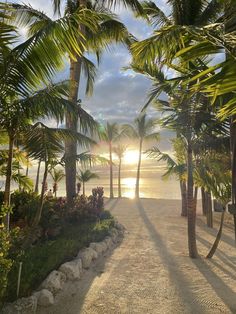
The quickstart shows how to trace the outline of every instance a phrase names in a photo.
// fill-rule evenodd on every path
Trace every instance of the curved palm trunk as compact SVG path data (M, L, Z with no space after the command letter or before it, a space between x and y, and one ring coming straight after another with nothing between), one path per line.
M35 191L34 189L35 193L39 194L38 193L39 189L38 190L39 184L39 178L40 174L41 160L39 160L38 165L36 178L35 187Z
M198 254L196 240L196 209L194 205L193 190L193 158L192 145L191 141L188 141L187 154L187 170L188 174L187 187L187 201L188 223L188 238L189 256L192 258L197 258Z
M118 197L121 198L121 158L119 161L118 176Z
M10 194L11 189L12 171L13 154L14 146L14 140L15 142L14 136L10 136L9 134L9 148L7 166L6 177L5 184L4 199L4 203L6 206L10 206L11 202L11 192ZM10 213L7 213L4 223L6 227L6 228L9 232L10 224Z
M135 193L135 197L138 198L139 198L139 190L140 174L141 165L142 157L142 148L143 140L141 137L139 147L139 158L138 162L137 175L136 182Z
M221 218L220 227L218 232L214 243L211 249L206 257L207 258L212 258L216 251L218 247L222 234L224 220L225 214L225 207L224 210L221 215Z
M67 140L65 143L65 156L67 160L65 160L66 187L66 191L67 199L68 204L72 204L73 200L76 195L76 160L75 156L77 155L77 142L73 140ZM69 100L76 104L77 104L79 88L80 81L81 75L82 62L81 57L75 55L75 60L70 58L70 93ZM78 118L71 119L71 118L68 114L66 117L66 127L77 133L77 122ZM77 0L78 5L86 7L87 1L85 0ZM80 25L79 29L82 34L85 34L85 26Z
M181 194L182 204L181 216L186 217L187 217L187 190L186 181L181 180L180 183Z
M113 167L112 152L112 142L109 142L109 157L110 163L109 161L110 167L110 198L114 198L113 187Z

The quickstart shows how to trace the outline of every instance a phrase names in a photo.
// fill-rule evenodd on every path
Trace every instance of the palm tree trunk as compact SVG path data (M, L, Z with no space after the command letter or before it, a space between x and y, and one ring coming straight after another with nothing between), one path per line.
M9 148L7 165L6 178L5 183L4 202L4 203L6 206L10 206L11 202L11 189L12 171L13 153L14 147L14 143L15 139L14 136L9 135ZM10 224L10 213L7 213L4 223L6 227L6 228L9 232Z
M109 142L109 157L110 163L109 161L110 167L110 198L114 198L113 187L113 167L112 152L112 142Z
M198 254L196 240L196 209L194 208L193 189L193 158L192 145L191 140L188 140L187 155L187 171L188 175L187 186L187 200L188 222L188 238L189 256L192 258L197 258Z
M205 190L202 186L201 188L201 192L202 202L202 212L205 217L206 215L206 199Z
M142 148L143 140L141 137L139 147L139 158L138 162L137 175L136 182L135 193L135 197L138 198L139 198L139 191L140 175L141 164L142 158Z
M40 172L41 160L39 160L38 165L36 178L35 187L35 193L39 194L38 193L39 181Z
M213 221L212 204L212 200L211 193L209 192L204 193L206 194L206 211L207 225L208 227L213 228Z
M83 186L83 194L85 197L85 182L84 181L82 182Z
M218 232L214 243L211 249L206 257L207 258L212 258L216 251L220 241L222 233L224 220L225 212L225 207L221 215L221 218L220 227Z
M187 192L186 181L180 180L181 197L182 201L182 207L181 216L186 217L187 217Z
M118 176L118 197L121 198L121 158L119 161Z
M66 188L67 202L71 205L76 194L76 160L75 156L77 155L77 142L74 140L69 140L69 139L65 141L65 166L66 184ZM70 91L69 100L76 104L77 104L79 88L81 76L82 60L80 56L75 56L75 60L71 58L70 61ZM67 128L77 133L77 123L78 117L73 119L68 115L66 115L66 128ZM77 0L78 5L86 7L87 1L85 0ZM79 29L80 33L85 35L85 27L80 24Z
M199 187L195 186L194 193L194 204L195 212L197 209L197 200L198 192L198 188Z
M41 219L42 213L44 202L45 187L46 185L48 170L48 162L45 162L45 168L43 178L41 194L40 199L40 204L35 216L34 221L32 226L35 227L38 225Z

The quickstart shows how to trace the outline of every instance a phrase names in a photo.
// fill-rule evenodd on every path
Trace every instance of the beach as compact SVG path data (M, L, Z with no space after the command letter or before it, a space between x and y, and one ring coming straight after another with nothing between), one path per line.
M216 254L212 260L206 260L205 257L215 238L218 228L220 213L214 213L214 229L205 226L205 218L201 214L201 203L198 204L197 229L197 239L200 259L190 259L188 255L186 218L180 216L180 210L181 204L179 200L154 199L149 198L137 200L125 199L106 200L106 209L110 210L113 214L126 228L125 236L122 242L115 250L108 253L98 259L90 270L85 271L81 279L75 282L67 283L62 292L57 295L55 305L46 309L39 309L37 314L62 314L66 313L75 314L84 314L151 313L167 314L178 313L195 314L236 313L236 288L235 243L231 217L227 215L222 239Z

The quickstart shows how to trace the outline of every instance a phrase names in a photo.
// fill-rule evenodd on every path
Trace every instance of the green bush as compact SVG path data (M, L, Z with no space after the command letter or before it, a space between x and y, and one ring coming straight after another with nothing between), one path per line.
M9 273L7 290L5 296L5 301L11 301L15 300L16 296L17 277L18 273L19 263L23 262L22 270L22 274L20 292L20 297L30 295L32 290L36 289L51 271L58 268L63 263L74 258L80 249L87 246L91 242L103 240L105 236L107 236L111 227L114 226L114 222L113 217L99 222L84 223L79 225L69 225L64 228L62 233L56 240L43 242L28 249L22 255L17 257L14 262L11 270Z

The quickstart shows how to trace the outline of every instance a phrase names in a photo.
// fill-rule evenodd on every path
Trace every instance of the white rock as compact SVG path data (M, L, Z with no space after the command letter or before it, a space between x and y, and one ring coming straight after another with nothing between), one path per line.
M115 228L119 230L120 231L125 231L125 229L123 225L118 222L115 222Z
M96 259L98 256L97 252L93 249L90 247L88 248L82 249L79 253L77 257L78 259L79 257L82 261L82 264L83 268L87 269L87 267L88 269L90 265L92 261L92 260Z
M50 291L46 289L42 289L41 291L35 293L36 296L38 300L38 305L43 306L49 306L54 304L54 297L52 293L51 291L50 293Z
M102 244L98 242L94 243L92 243L91 242L90 247L94 250L99 254L103 253L104 249L104 248L103 244Z
M106 237L104 241L106 244L108 249L111 249L113 245L113 242L111 237Z
M54 269L43 282L41 286L43 288L48 290L52 292L53 294L62 289L62 286L66 279L66 278L65 274L59 271L55 271Z
M32 314L36 313L37 303L37 299L35 296L31 296L27 298L22 298L11 304L10 304L3 308L1 313L4 314Z
M81 277L82 269L82 262L80 258L72 261L68 262L65 263L60 266L59 271L60 271L65 274L67 279L72 281L80 278Z

